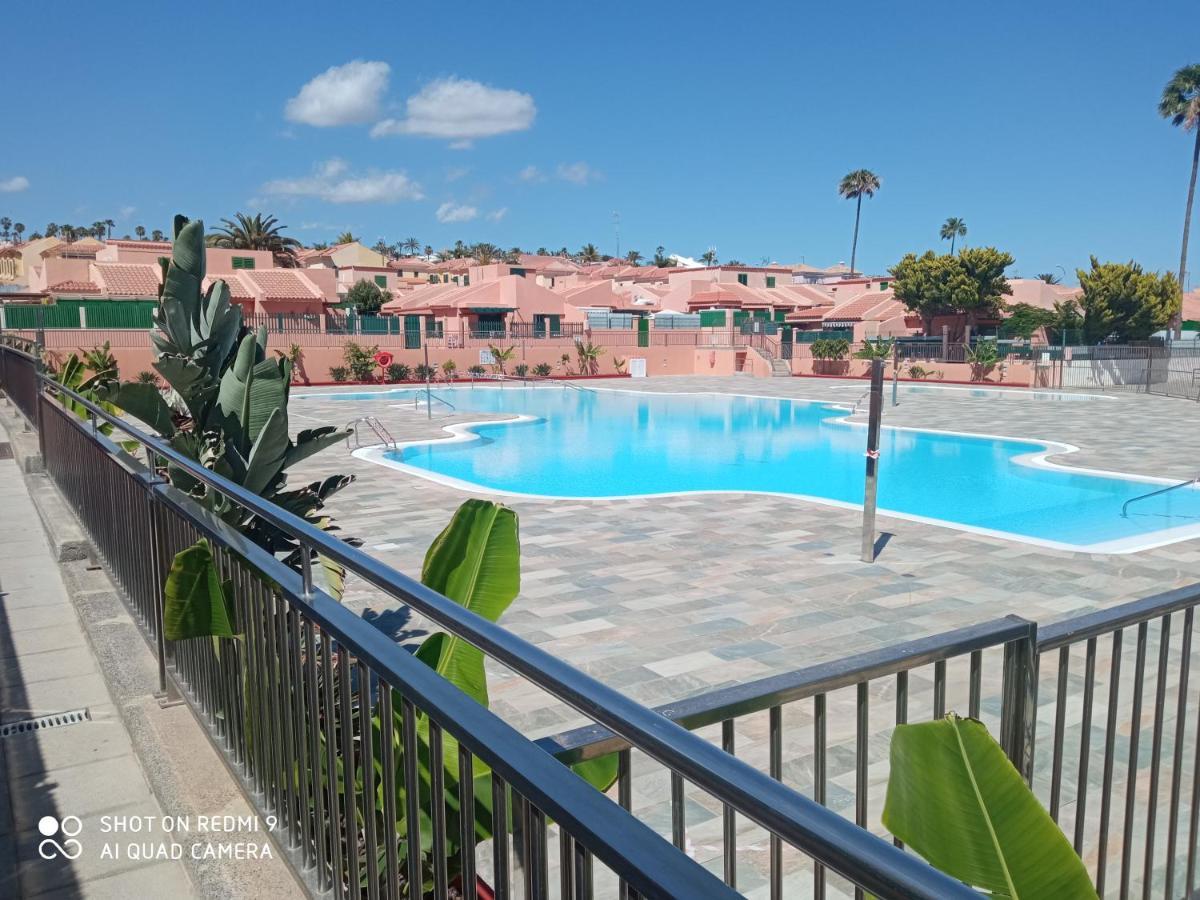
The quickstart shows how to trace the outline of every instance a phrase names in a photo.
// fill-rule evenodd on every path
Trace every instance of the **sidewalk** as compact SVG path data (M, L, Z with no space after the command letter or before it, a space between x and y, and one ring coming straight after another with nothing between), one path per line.
M88 718L82 722L0 738L5 794L0 801L0 897L186 897L195 895L181 862L158 862L102 857L104 845L117 836L101 834L101 815L140 815L160 817L162 811L149 786L67 592L21 473L13 459L0 459L0 725L86 708ZM82 827L76 839L81 849L77 859L65 859L76 850L45 816L61 822L65 816L77 816ZM68 851L63 855L44 841L47 833ZM0 421L0 447L10 439ZM65 830L73 832L75 822L66 821Z

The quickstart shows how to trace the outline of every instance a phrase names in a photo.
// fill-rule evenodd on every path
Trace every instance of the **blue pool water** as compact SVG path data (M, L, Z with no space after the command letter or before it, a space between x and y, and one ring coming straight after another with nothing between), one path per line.
M459 410L530 416L534 422L471 424L464 440L405 447L382 455L414 471L498 491L557 497L607 497L697 491L746 491L782 493L858 505L863 496L865 428L844 422L848 410L826 403L715 394L662 394L510 386L498 388L441 388L437 392ZM880 510L1065 546L1122 551L1200 535L1200 492L1190 487L1134 504L1125 519L1120 514L1122 502L1163 486L1155 483L1021 463L1018 458L1063 448L1031 441L885 428L882 433L878 503ZM392 398L412 404L413 390L338 395L344 400Z

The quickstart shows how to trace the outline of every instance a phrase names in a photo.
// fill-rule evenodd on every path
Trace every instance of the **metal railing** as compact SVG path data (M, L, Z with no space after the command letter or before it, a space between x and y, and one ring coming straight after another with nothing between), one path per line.
M346 445L348 449L354 449L363 446L359 433L359 426L364 425L370 429L379 442L394 449L396 445L396 441L380 420L374 416L363 416L350 421L347 425ZM353 446L350 444L353 438Z
M895 724L943 715L956 708L984 720L1089 868L1099 893L1194 897L1200 829L1200 699L1188 676L1200 643L1192 640L1200 589L1194 585L1042 627L1014 616L688 698L659 708L661 714L734 750L729 734L747 734L751 750L739 755L854 819L860 826L882 831L870 783L885 780L887 738ZM539 744L567 763L630 751L628 743L600 726L588 726L541 740ZM877 697L894 698L894 713L880 722L870 701ZM771 884L780 866L795 871L771 843ZM827 874L813 866L814 894L823 892ZM667 798L653 792L643 803L665 803ZM676 785L671 786L672 811L679 806ZM837 797L828 793L836 777ZM1148 753L1143 731L1150 731Z
M1181 399L1200 400L1200 348L1193 344L1166 344L1155 341L1139 344L1051 347L1040 349L1035 357L1036 373L1039 386L1094 389L1116 392L1144 393Z
M6 396L10 399L31 427L36 426L38 411L37 398L39 391L38 374L41 368L40 353L35 343L6 335L0 343L0 380Z
M64 391L88 413L86 423L43 393L38 398L46 430L46 466L124 591L157 652L163 685L179 689L260 809L278 817L276 838L313 893L370 897L449 895L452 888L473 899L486 862L497 896L509 896L518 882L527 897L549 897L555 860L561 897L592 897L597 883L629 897L733 897L737 867L716 878L682 851L684 836L676 830L673 844L630 812L628 756L614 803L313 584L311 552L343 565L363 582L408 606L610 731L724 808L727 822L742 819L768 831L776 845L793 847L880 897L975 897L965 887L840 817L704 740L410 578L192 461L167 444L72 392ZM203 536L211 542L222 579L229 579L242 640L166 642L162 629L163 580L173 556ZM180 469L239 509L299 542L303 569L296 573L159 477L163 465ZM469 815L458 818L457 809L474 809L475 761L490 769L494 836L481 846ZM103 424L142 445L153 465L142 466L99 430ZM435 759L447 753L447 767L417 765L423 751ZM457 862L462 884L450 885L448 860ZM422 841L405 839L421 821Z

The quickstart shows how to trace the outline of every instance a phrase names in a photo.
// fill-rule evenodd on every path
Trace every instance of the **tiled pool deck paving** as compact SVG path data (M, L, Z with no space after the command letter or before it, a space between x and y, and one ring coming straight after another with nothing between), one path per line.
M861 513L783 497L736 493L636 499L554 501L506 497L521 519L523 588L503 620L509 629L645 703L662 704L714 688L1014 613L1045 623L1195 581L1200 577L1200 539L1122 556L1066 552L881 516L878 527L891 535L874 565L858 560ZM1059 463L1183 479L1198 474L1192 447L1200 430L1200 406L1184 401L1132 395L1094 401L1066 402L973 398L966 392L948 390L904 396L898 407L885 407L884 424L1051 439L1076 445L1081 451L1055 458ZM339 447L308 461L296 475L353 472L359 480L334 498L329 508L344 532L364 538L366 551L406 572L418 574L425 549L466 493L357 459ZM597 387L660 391L714 391L852 402L864 391L863 383L832 380L675 377L595 383ZM293 427L345 422L356 415L378 415L398 441L444 436L445 425L488 417L477 414L436 417L389 402L295 399ZM536 737L580 722L572 710L495 672L492 707ZM351 583L346 602L400 636L423 625L376 594Z
M523 592L502 620L509 629L646 704L658 704L1014 613L1044 624L1199 580L1200 539L1127 555L1095 555L1060 551L881 516L878 527L891 535L874 565L859 561L860 513L782 497L741 494L618 500L551 501L500 497L521 515ZM1139 395L1072 403L972 396L951 390L902 396L900 407L885 407L885 424L1057 440L1080 447L1057 463L1184 479L1197 474L1191 448L1200 429L1200 405ZM307 462L298 476L353 471L359 480L335 498L330 508L344 531L364 538L364 550L414 575L429 544L467 494L355 458L338 448ZM860 381L731 378L661 378L596 384L629 390L730 392L854 402L866 388ZM295 428L377 414L399 441L443 436L447 424L487 417L475 414L427 419L425 412L383 401L345 402L299 398L291 403ZM493 709L535 739L583 723L581 716L504 669L488 666ZM852 687L828 696L827 805L854 816L856 697ZM894 678L871 682L868 757L868 823L879 832L895 698ZM1102 730L1110 663L1110 642L1098 643L1084 859L1094 865L1104 736ZM783 780L811 794L814 768L812 702L783 707ZM1072 834L1080 736L1083 653L1073 649L1065 726L1062 826ZM641 818L670 834L669 790L665 770L634 755L633 806ZM697 858L720 870L721 808L700 791L688 791L688 837ZM423 622L352 581L346 601L403 641L424 631ZM1042 662L1035 788L1047 803L1053 726L1054 665ZM739 847L744 863L738 886L752 896L766 894L766 835L739 818ZM766 713L736 720L737 755L764 770L768 761ZM1139 770L1142 803L1154 705L1157 626L1150 626ZM1000 658L999 649L984 654L982 719L998 734ZM1129 737L1126 726L1115 735L1113 830L1120 834ZM910 721L930 716L932 685L929 668L911 673ZM947 710L967 710L967 666L964 658L948 666ZM812 866L790 849L784 856L788 893L809 894ZM1164 747L1168 756L1174 740L1173 701L1178 672L1178 627L1169 668ZM1123 645L1122 707L1128 707L1135 643L1129 634ZM1111 840L1109 885L1115 884L1121 841ZM1194 728L1188 728L1184 759L1192 760ZM701 732L712 741L721 739L716 727ZM1160 806L1167 808L1165 775Z

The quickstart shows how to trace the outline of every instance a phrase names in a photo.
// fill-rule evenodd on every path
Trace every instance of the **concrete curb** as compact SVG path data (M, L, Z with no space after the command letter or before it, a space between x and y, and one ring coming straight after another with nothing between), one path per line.
M90 543L58 492L48 478L43 475L26 476L26 484L51 546L51 551L58 563L83 560L94 556Z

